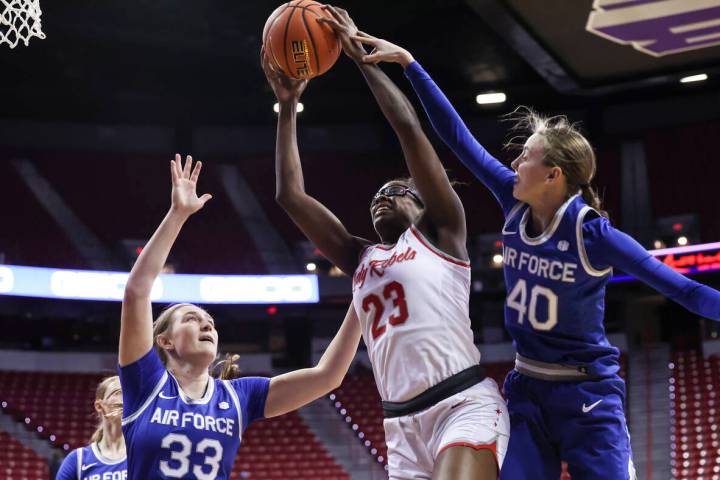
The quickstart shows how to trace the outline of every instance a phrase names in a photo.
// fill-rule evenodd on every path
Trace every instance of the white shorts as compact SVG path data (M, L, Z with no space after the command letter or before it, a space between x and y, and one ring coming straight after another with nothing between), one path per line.
M505 403L494 380L487 378L481 382L426 409L417 413L405 416L385 419L384 426L388 455L389 478L393 480L410 479L431 479L435 462L442 451L452 446L465 446L477 449L490 449L495 453L499 468L502 464L507 450L510 432L509 417Z

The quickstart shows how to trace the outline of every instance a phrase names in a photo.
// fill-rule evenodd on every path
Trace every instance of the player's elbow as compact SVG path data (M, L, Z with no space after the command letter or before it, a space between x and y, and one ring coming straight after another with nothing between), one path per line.
M319 381L318 383L319 390L322 390L322 395L326 395L332 391L337 389L341 386L344 374L329 366L321 364L314 368L317 377Z
M124 290L123 301L125 303L140 301L147 299L149 297L152 286L148 287L140 284L140 282L129 280L126 285Z
M275 198L276 203L286 210L292 209L298 202L299 199L303 193L296 189L282 186L280 186L276 189Z

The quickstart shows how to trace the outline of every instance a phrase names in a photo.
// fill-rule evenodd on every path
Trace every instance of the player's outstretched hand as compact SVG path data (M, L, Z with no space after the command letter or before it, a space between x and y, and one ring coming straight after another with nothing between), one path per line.
M171 209L177 212L189 216L201 209L207 201L211 199L212 195L206 193L199 197L196 192L197 181L203 164L199 161L192 167L193 162L192 157L188 155L183 167L180 154L176 154L175 159L170 161L170 166L172 182Z
M371 53L363 56L362 61L368 63L392 62L401 64L404 68L414 61L410 52L401 47L390 42L373 36L360 31L350 38L363 44L373 47Z
M273 68L266 53L264 45L261 50L261 65L268 82L272 89L279 103L281 103L299 100L308 83L307 79L302 80L298 79L294 79L287 76Z
M320 23L324 23L330 26L336 33L341 42L345 54L357 62L362 62L363 57L368 54L361 43L352 39L352 37L358 35L358 29L346 10L326 4L322 8L332 16L332 18L325 17L321 17L316 20Z

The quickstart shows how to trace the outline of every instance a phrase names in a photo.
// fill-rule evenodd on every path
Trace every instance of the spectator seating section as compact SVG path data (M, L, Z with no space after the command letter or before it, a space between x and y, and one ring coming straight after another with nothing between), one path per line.
M47 479L49 475L47 460L15 439L13 436L6 432L0 430L0 480L30 480Z
M169 158L129 158L119 155L98 157L98 153L35 153L32 158L38 168L82 221L109 247L118 251L122 239L148 240L170 206L170 191ZM213 198L202 211L186 224L173 249L169 260L178 264L178 273L217 273L221 274L266 273L264 265L260 260L254 244L224 191L219 170L206 167L198 184L198 193L213 193ZM88 181L88 179L105 179L110 175L113 181ZM66 168L71 161L73 169Z
M84 266L81 258L62 230L49 215L22 180L9 162L0 161L0 176L3 180L3 186L0 190L0 217L2 221L0 239L0 253L4 254L4 260L0 259L0 263L33 266L43 266L77 268Z
M301 480L350 480L350 477L330 455L295 411L282 416L255 422L246 430L230 479L251 479L284 480L288 479Z
M673 478L677 480L720 480L720 446L718 414L718 397L717 392L720 385L720 356L714 355L704 359L696 350L674 352L670 367L669 390L671 409L671 466Z
M0 371L0 400L5 411L11 414L19 421L25 423L28 429L49 440L57 446L70 450L86 444L95 429L96 421L93 406L95 390L102 376L93 374L39 373L4 371Z

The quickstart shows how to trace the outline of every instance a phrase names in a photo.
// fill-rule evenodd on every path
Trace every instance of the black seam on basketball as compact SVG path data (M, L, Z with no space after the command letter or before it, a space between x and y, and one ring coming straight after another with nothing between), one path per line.
M307 21L305 17L305 10L304 8L301 17L310 41L313 51L315 57L316 69L316 74L319 75L320 73L320 67L319 58L313 36L311 30L308 25Z
M268 26L266 35L263 39L263 44L267 44L267 38L269 37L273 27L275 24L277 22L288 7L286 6L273 20L271 24Z
M318 17L326 18L330 18L328 16L322 15L311 9L312 6L314 6L315 5L302 6L292 6L288 5L285 9L291 9L289 8L295 9L299 9L309 11L309 12L314 14Z
M283 41L283 47L284 55L286 63L286 75L293 77L291 74L291 69L289 61L287 44L289 28L292 17L295 12L295 7L288 6L288 8L293 8L293 10L288 16L284 32Z
M272 42L269 42L268 46L273 59L276 66L282 70L279 61L272 45Z

